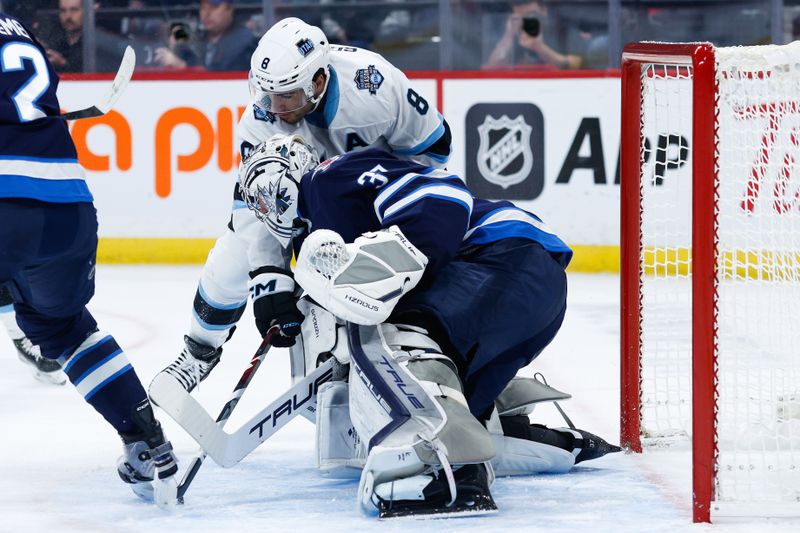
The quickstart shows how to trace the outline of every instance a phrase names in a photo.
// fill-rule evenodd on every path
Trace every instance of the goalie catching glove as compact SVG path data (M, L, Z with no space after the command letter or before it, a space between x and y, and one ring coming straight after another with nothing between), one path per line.
M407 239L396 225L382 231L366 233L347 245L338 233L328 230L318 230L311 233L304 242L299 254L295 271L295 280L315 301L341 319L361 325L377 325L386 320L401 297L416 286L422 277L429 259Z

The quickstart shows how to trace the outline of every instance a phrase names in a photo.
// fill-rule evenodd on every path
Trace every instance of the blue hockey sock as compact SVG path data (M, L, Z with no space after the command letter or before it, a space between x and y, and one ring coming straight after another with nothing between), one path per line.
M148 397L139 379L124 353L112 336L100 331L95 331L74 351L71 357L63 361L65 373L85 400L91 405L120 433L130 433L138 430L132 418L134 407Z

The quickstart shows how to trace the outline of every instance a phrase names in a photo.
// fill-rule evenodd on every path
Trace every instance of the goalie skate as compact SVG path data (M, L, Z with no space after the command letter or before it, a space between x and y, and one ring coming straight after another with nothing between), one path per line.
M456 469L453 474L456 494L452 496L450 484L443 469L434 472L396 480L374 486L372 493L372 503L377 507L379 519L407 517L424 518L442 518L464 514L486 514L496 511L497 507L491 495L489 488L494 476L491 468L484 464L469 464Z

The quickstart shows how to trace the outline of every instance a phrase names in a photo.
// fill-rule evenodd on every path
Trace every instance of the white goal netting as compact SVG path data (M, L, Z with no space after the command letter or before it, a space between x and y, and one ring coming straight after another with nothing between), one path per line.
M644 445L660 445L692 437L692 299L691 276L693 157L717 158L716 224L706 229L716 233L717 248L715 293L716 323L716 434L718 451L715 502L800 503L800 49L795 45L717 49L717 133L712 147L692 137L692 66L645 64L642 70L642 201L641 352L641 428Z

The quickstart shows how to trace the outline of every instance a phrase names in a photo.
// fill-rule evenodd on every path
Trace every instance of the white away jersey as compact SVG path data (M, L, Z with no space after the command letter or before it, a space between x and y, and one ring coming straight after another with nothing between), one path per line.
M330 79L325 97L320 108L308 115L297 125L287 124L251 103L240 121L237 133L241 152L244 157L248 149L276 134L299 134L317 150L321 160L353 151L368 148L380 148L401 158L440 168L446 165L449 155L449 145L445 155L439 147L436 151L426 151L445 135L445 123L437 109L414 89L405 75L379 55L359 48L343 46L332 46L330 56Z
M380 148L402 159L409 159L424 165L441 168L446 165L450 151L450 138L445 121L434 106L416 92L405 75L378 54L352 47L332 46L330 56L330 79L325 96L319 108L295 125L286 123L250 103L237 127L237 140L242 157L254 146L277 134L298 134L316 149L321 160L350 152L371 148ZM267 265L289 268L289 259L277 240L246 206L237 182L234 192L232 215L229 228L246 249L248 264L226 267L251 271Z

